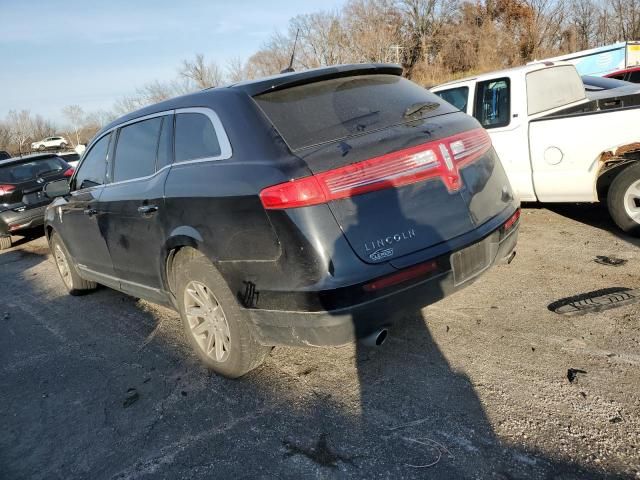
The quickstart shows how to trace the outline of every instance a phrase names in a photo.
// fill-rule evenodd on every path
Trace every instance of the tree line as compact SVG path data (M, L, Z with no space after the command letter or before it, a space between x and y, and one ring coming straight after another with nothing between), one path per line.
M198 54L179 65L174 78L154 81L143 85L130 95L116 100L111 110L85 114L79 105L66 106L62 114L67 123L62 130L51 121L25 111L11 111L0 125L0 148L22 153L29 142L58 133L66 134L73 145L86 142L98 129L113 118L152 103L197 90L278 73L288 66L296 37L298 38L293 68L299 70L345 63L376 62L401 63L406 76L427 87L453 78L520 65L533 60L626 40L640 39L640 0L348 0L341 9L299 15L291 18L286 32L275 32L249 59L233 58L223 65Z

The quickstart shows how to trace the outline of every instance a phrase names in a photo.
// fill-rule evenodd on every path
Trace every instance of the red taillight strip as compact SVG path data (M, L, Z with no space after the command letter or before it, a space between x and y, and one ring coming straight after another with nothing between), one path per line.
M506 232L510 230L518 220L520 217L521 213L521 209L518 208L514 213L504 224L504 231Z
M15 190L16 187L12 185L0 185L0 195L3 195L8 194L14 190Z
M411 147L303 178L265 188L260 194L261 201L266 209L280 209L314 205L386 188L403 186L433 178L440 177L450 192L458 191L461 186L459 169L475 161L491 147L491 140L484 129L475 129L443 139Z
M396 273L378 279L366 284L362 287L364 291L370 292L375 291L395 285L419 277L428 273L436 271L438 267L436 261L430 261L406 269Z

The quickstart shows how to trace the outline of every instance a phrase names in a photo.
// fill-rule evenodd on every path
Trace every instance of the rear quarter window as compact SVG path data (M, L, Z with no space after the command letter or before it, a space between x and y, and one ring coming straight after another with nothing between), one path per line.
M217 134L211 121L207 115L200 113L178 113L175 117L175 162L182 162L199 159L220 157L221 153L221 149Z
M468 101L469 88L465 86L466 87L460 87L439 91L434 93L460 110L466 112Z
M258 95L254 99L288 144L292 151L323 143L344 139L417 119L457 111L452 106L442 101L439 97L414 83L401 77L392 75L361 75L327 80Z
M581 78L574 67L568 65L542 69L531 72L526 75L527 98L528 114L531 115L563 106L576 102L585 98L585 92L584 85Z

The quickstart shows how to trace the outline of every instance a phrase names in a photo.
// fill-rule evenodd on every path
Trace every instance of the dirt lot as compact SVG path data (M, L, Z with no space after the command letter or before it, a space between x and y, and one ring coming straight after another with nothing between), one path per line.
M640 302L582 316L564 316L547 309L559 299L611 287L640 288L640 241L621 238L600 209L592 207L563 207L554 209L524 209L518 253L513 265L497 267L471 287L410 317L391 331L388 343L377 349L349 346L343 348L306 350L277 348L262 367L237 382L221 379L202 369L184 343L175 312L103 288L87 297L67 297L43 238L22 242L0 255L0 322L4 327L0 340L0 478L107 478L122 479L155 478L580 478L640 477ZM593 262L597 255L614 256L628 261L619 267ZM572 382L567 377L568 368L581 370Z

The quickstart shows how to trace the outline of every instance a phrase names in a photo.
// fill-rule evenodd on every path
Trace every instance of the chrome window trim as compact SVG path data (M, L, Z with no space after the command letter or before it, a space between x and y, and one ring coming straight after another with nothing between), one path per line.
M217 156L206 157L179 162L175 162L175 157L173 162L164 166L150 175L114 182L107 183L101 186L106 187L150 179L167 169L171 169L175 166L179 166L212 161L225 160L232 157L233 154L231 145L223 125L216 112L210 108L206 107L187 107L159 112L130 120L114 126L89 145L86 150L88 152L93 145L106 135L122 127L145 120L161 116L175 115L182 113L198 113L203 114L209 118L215 131L220 146L221 154ZM84 154L78 166L78 170L80 169ZM174 147L175 145L175 127L174 129Z

